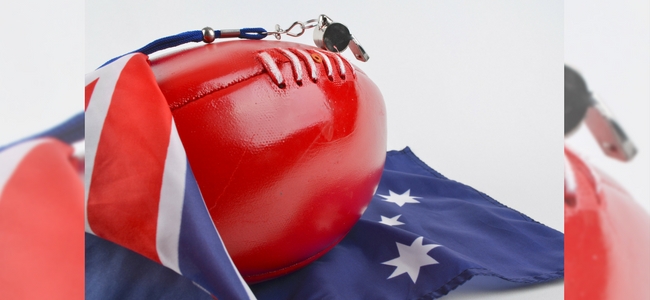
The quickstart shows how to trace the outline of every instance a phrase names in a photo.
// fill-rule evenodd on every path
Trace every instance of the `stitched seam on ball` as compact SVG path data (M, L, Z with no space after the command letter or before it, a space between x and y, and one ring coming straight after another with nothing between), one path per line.
M196 95L190 98L184 99L169 106L172 111L181 108L190 103L194 102L203 98L211 94L222 90L241 82L245 81L261 74L266 73L265 69L256 72L248 76L237 79L227 83L207 92Z
M266 73L273 83L276 83L273 77L269 72L264 64L260 63L262 66L261 70L245 77L239 78L213 89L208 92L203 93L190 98L184 99L168 106L171 111L181 108L188 104L192 103L205 97L211 94L227 88L238 83L248 80L256 76ZM343 81L345 79L346 71L344 65L346 64L352 71L353 77L356 78L356 73L353 66L346 59L336 56L337 64L339 68L339 75ZM330 62L329 56L321 52L321 51L309 49L308 51L312 53L318 53L323 57L325 65L324 66L330 80L333 80L332 73L334 68ZM295 68L291 61L281 61L280 63L274 62L276 65L281 66L285 64L292 64L292 68ZM298 80L295 77L294 80Z
M289 48L289 51L293 52L295 54L301 55L303 59L302 59L306 64L309 70L310 78L313 82L317 82L319 76L319 72L313 59L308 52L302 49L294 48Z
M262 74L266 74L269 78L273 82L272 74L269 74L263 66L260 71L254 73L248 76L237 79L220 86L210 91L175 103L169 106L171 111L181 108L188 104L192 103L205 97L211 94L222 90L239 83L246 81ZM286 61L281 63L282 65L290 63L290 62Z
M258 62L260 62L262 66L267 73L270 77L273 82L280 87L284 87L284 79L282 75L281 71L274 59L269 52L265 51L259 51L257 55Z

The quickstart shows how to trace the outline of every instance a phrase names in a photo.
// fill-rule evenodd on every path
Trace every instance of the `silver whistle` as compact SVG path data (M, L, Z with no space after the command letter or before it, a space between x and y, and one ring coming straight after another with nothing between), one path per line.
M602 102L590 92L582 75L575 70L565 65L565 136L574 131L581 122L585 123L602 150L607 156L623 161L629 161L636 155L637 150L633 142L627 135L620 124Z
M330 18L325 15L319 15L314 32L314 41L317 47L333 52L342 52L349 47L357 59L364 62L368 61L369 57L367 53L345 25L335 22Z

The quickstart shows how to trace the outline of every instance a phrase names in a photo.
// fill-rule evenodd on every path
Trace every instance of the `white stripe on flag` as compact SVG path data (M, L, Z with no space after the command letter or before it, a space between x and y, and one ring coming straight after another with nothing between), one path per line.
M85 144L86 156L84 180L84 189L85 187L84 200L85 232L93 233L88 222L87 213L89 189L93 172L94 162L101 133L116 84L125 65L134 54L126 55L96 71L86 75L86 85L99 78L96 84L85 112Z
M0 201L4 189L8 180L9 180L14 173L16 169L25 156L35 147L45 141L47 139L37 139L22 143L7 149L0 153Z
M170 137L163 175L157 223L156 243L156 247L161 263L165 266L181 274L179 266L178 253L179 241L181 226L182 212L184 200L187 165L186 157L183 146L178 135L173 118L172 123Z

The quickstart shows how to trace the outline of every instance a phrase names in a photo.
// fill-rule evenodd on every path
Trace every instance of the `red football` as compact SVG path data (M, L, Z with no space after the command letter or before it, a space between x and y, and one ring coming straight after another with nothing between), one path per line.
M386 152L386 122L385 107L379 90L366 75L338 54L299 44L276 41L247 41L217 43L179 52L152 61L152 68L172 112L190 163L212 218L236 266L248 282L257 282L291 272L320 257L339 242L357 221L370 201L381 177Z

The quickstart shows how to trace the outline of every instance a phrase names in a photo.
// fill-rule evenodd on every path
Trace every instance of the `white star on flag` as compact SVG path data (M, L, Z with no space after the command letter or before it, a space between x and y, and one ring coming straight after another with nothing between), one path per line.
M429 251L442 245L435 244L423 245L423 237L419 237L414 240L410 246L395 242L399 253L399 257L382 263L383 264L397 267L391 275L387 279L395 277L404 273L407 273L413 282L414 284L418 278L419 272L421 267L428 265L438 264L439 262L434 259L427 254Z
M421 198L422 197L418 197L410 196L410 189L405 192L406 193L400 194L398 194L390 190L389 191L389 195L378 195L386 200L383 201L396 203L397 205L401 207L406 203L421 203L415 199L417 198Z
M405 223L398 221L398 220L401 215L401 214L394 217L390 218L389 218L382 215L381 217L381 221L379 223L391 226L403 225Z

